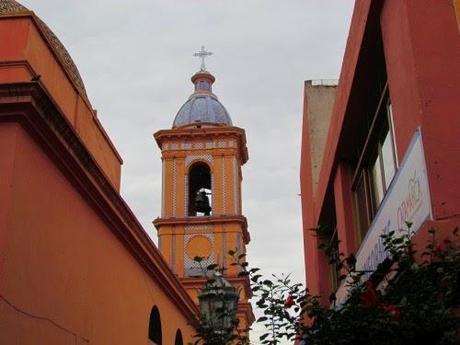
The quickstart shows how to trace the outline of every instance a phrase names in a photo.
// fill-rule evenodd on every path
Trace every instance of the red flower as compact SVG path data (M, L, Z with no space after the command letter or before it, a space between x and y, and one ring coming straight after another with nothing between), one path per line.
M453 242L449 239L447 238L446 237L443 241L444 244L449 245Z
M367 307L371 307L375 305L377 301L377 294L373 285L370 281L365 281L366 291L360 296L360 300L361 304Z
M445 250L445 245L444 243L440 243L438 244L437 244L436 248L435 248L437 252L444 252Z
M400 320L400 311L395 305L391 304L387 305L384 305L382 306L383 310L389 314L392 318L393 320L398 321Z
M452 241L450 240L451 239L445 238L441 243L437 244L436 248L434 249L438 252L443 252L450 247Z
M295 303L294 299L292 295L289 295L285 301L284 304L285 308L289 308L295 304Z

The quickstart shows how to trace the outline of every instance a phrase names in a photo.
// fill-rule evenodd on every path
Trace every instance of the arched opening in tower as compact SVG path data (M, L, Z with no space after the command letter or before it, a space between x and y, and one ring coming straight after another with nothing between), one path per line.
M190 169L188 177L188 216L208 216L212 214L212 200L211 177L211 172L209 166L202 162L200 162L193 165Z

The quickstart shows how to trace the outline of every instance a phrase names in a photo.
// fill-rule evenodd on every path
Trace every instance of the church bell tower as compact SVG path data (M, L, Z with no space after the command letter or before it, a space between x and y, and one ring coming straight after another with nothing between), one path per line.
M202 265L217 264L224 269L224 277L240 291L238 315L242 329L250 326L254 320L251 306L248 301L251 294L247 277L238 277L238 267L230 265L232 260L227 251L233 250L240 254L246 253L246 246L250 240L246 219L242 214L242 199L241 195L242 167L248 160L245 131L233 125L229 114L212 91L212 86L215 80L214 76L205 69L204 58L212 53L202 50L194 55L203 58L200 71L194 74L191 79L194 86L194 92L180 109L175 118L171 129L161 130L155 133L154 137L161 151L163 184L162 189L162 215L153 222L158 232L160 251L191 297L198 303L198 293L205 281L202 270L194 260L196 256L204 258Z

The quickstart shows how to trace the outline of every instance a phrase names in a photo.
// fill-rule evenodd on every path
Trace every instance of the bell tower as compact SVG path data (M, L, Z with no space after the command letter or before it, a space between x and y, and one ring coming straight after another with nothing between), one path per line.
M197 295L205 281L202 270L194 260L196 256L203 257L202 267L215 263L224 268L224 277L240 291L238 315L242 329L250 326L254 320L251 306L248 300L251 295L247 277L238 277L238 269L231 265L231 258L228 254L229 249L241 254L245 253L246 247L250 240L246 219L242 214L242 199L241 195L242 167L248 160L245 131L232 125L231 119L227 111L211 90L215 77L204 68L204 57L211 54L202 47L201 51L195 55L203 58L201 69L190 78L194 86L194 92L180 109L175 118L171 129L160 130L153 135L162 153L162 206L161 217L155 219L154 224L158 232L160 251L189 294L198 303Z

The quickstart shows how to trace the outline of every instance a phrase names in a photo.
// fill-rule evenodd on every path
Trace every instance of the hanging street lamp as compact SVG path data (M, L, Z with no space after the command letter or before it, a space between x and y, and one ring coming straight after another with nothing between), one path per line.
M202 320L201 326L204 340L206 345L224 345L231 341L236 323L236 314L239 296L235 287L225 280L220 272L213 272L198 295L200 309Z

